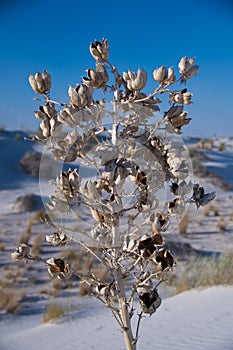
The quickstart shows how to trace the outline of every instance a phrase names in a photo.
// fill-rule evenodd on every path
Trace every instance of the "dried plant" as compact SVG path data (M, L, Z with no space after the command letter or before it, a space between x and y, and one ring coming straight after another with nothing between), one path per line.
M185 235L187 232L190 221L190 218L187 212L183 217L181 221L179 222L178 227L179 232L181 235Z
M54 193L47 204L48 216L54 212L57 221L50 219L46 221L51 227L51 234L46 236L47 242L55 246L63 246L75 241L108 270L109 278L106 283L106 273L103 280L94 272L91 265L87 272L76 271L68 259L55 257L46 260L32 255L28 245L20 244L12 255L14 261L29 260L40 261L47 265L49 274L53 277L63 280L76 277L89 286L93 295L109 308L123 333L127 350L135 350L139 336L141 320L145 314L152 315L161 304L158 287L165 279L176 263L171 252L165 248L163 233L176 228L190 203L195 203L197 207L204 206L215 197L215 193L206 194L203 187L191 182L192 168L187 150L180 136L183 127L191 121L183 107L192 103L192 93L185 87L180 88L180 84L184 84L198 72L199 66L195 65L195 58L182 57L178 65L179 75L178 79L173 68L162 66L155 69L153 75L156 86L152 93L147 94L141 91L146 86L148 75L144 70L139 68L136 72L129 70L121 74L109 60L109 44L107 40L91 42L90 52L95 61L95 69L87 68L87 76L75 87L69 86L68 93L70 102L66 104L52 100L50 96L52 78L47 71L30 76L29 81L34 91L42 96L38 100L43 103L35 114L39 120L42 134L33 136L33 140L42 143L57 162L64 164L68 163L70 168L62 169L56 180L51 182L54 187ZM167 110L160 114L160 105L162 96L168 104ZM138 320L136 330L132 330L132 321L136 316ZM97 100L95 96L96 90L99 97L102 91L104 98ZM84 178L88 170L92 177Z

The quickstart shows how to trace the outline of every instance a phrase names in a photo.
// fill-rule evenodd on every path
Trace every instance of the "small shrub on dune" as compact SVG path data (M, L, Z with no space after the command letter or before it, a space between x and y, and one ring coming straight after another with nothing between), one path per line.
M20 310L20 302L23 300L24 296L22 293L16 292L14 290L5 288L4 289L0 289L0 310L2 310L8 313L18 314Z
M233 251L226 251L219 256L207 257L196 257L191 259L187 264L185 268L179 277L179 278L173 280L176 291L178 293L194 288L215 286L218 285L233 285Z
M65 306L55 303L52 304L47 306L47 309L45 314L44 312L43 319L43 323L45 323L59 319L63 317L69 312L69 308L66 306Z

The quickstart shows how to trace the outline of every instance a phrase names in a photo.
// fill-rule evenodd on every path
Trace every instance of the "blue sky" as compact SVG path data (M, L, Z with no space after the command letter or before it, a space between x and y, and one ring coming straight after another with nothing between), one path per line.
M184 135L201 136L233 136L233 90L232 86L233 74L233 4L231 0L198 0L134 1L118 0L88 1L70 0L62 1L2 0L0 6L0 125L10 129L36 129L38 122L33 113L37 108L37 104L32 100L35 96L28 83L28 74L45 69L51 73L53 81L52 98L62 101L68 101L67 92L69 85L75 86L85 74L85 69L94 67L94 61L89 52L89 43L95 39L107 38L110 43L111 52L110 61L117 65L120 71L135 70L139 67L144 68L150 75L159 65L176 66L182 56L197 57L197 63L201 66L199 74L189 81L188 88L194 94L193 98L194 104L188 107L192 121L185 129ZM152 90L156 83L150 78L146 91Z

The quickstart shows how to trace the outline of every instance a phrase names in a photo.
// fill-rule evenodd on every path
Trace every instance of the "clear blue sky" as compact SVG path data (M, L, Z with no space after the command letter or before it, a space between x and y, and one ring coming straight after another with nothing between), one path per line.
M80 82L80 76L85 76L85 69L94 67L94 61L89 53L89 43L95 39L107 38L111 46L111 62L117 65L122 72L128 69L136 70L139 65L150 73L159 65L176 66L182 56L197 57L197 63L201 66L199 74L190 81L189 88L194 94L193 99L194 103L188 109L193 120L190 125L185 127L184 135L203 136L224 135L233 136L233 2L229 0L183 0L137 1L117 0L113 1L47 0L1 0L0 8L0 125L10 129L16 129L22 127L26 129L36 129L38 122L33 113L38 107L32 99L35 95L29 86L28 75L46 69L51 73L53 80L52 98L62 101L67 101L67 91L69 86ZM151 79L147 88L152 90L153 79Z

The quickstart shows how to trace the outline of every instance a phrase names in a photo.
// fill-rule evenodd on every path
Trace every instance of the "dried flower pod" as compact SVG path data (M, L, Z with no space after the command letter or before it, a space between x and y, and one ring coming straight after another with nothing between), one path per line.
M117 291L116 286L114 283L110 283L109 285L102 284L98 284L96 287L96 293L100 295L107 297L105 298L113 297L117 295Z
M168 203L168 213L171 215L182 215L183 212L185 208L184 200L178 197Z
M154 259L154 263L155 262L161 266L161 270L163 271L167 269L171 269L174 265L175 267L175 261L172 255L169 250L165 249L166 248L161 248L158 253Z
M103 38L101 42L100 42L96 40L90 44L90 47L89 47L91 55L92 55L95 60L100 61L107 61L109 56L109 44L107 40Z
M29 82L32 88L36 93L40 94L44 94L48 92L51 88L51 77L49 73L45 70L44 70L42 74L38 72L33 76L34 75L30 75L29 78Z
M47 116L47 117L52 118L56 118L57 114L56 107L55 109L55 104L51 102L46 102L44 106L39 107L40 110L44 112Z
M137 284L136 289L137 293L140 294L146 293L150 292L153 287L153 283L151 279L148 279L148 275L150 274L147 273L146 272L142 278L140 278L141 282ZM145 283L144 281L145 279Z
M15 251L10 253L11 257L11 259L18 262L19 261L26 260L31 257L30 254L30 249L28 245L24 243L21 243L16 249Z
M158 294L157 290L155 289L152 290L152 291L144 293L141 295L139 295L139 299L141 307L142 312L146 313L151 315L156 312L157 308L161 305L162 301Z
M157 234L153 235L155 236L149 237L145 237L147 238L142 237L138 244L138 248L144 258L152 257L151 256L156 250L157 245L158 246L161 246L163 243L163 239L161 235Z
M143 70L139 68L138 69L136 73L135 73L129 70L128 69L128 73L123 72L123 78L127 83L127 88L132 91L136 91L141 90L145 87L147 80L147 73Z
M54 246L62 246L66 244L68 240L68 239L65 233L61 231L57 231L57 232L50 233L49 235L46 235L46 241Z
M79 84L75 87L77 88L74 88L70 86L68 90L68 95L69 95L72 106L82 108L88 106L92 102L92 98L93 88L91 85L81 84Z
M176 78L173 67L169 67L168 69L167 78L162 82L168 86L176 82Z
M57 116L57 112L55 108L55 104L51 102L46 102L44 106L39 106L39 111L34 112L35 117L42 120L45 119L50 118L48 119L54 118L55 120Z
M58 211L62 213L66 213L69 211L70 207L70 203L68 203L67 198L63 195L65 194L57 193L55 197L54 195L50 196L50 202L52 203L46 203L46 207L47 206L49 210L54 211Z
M62 258L56 258L52 257L46 261L47 265L49 265L48 270L49 274L53 277L56 277L61 280L68 279L72 276L72 272L70 270L69 264L65 263L64 259Z
M90 84L95 88L100 88L104 86L108 81L108 74L104 65L100 64L97 63L96 68L96 70L90 69L87 70L87 72L88 78L83 77L83 82L86 84Z
M170 191L175 195L183 197L192 191L193 187L193 185L191 181L190 180L188 184L187 185L186 181L183 181L178 184L177 182L173 182L170 187Z
M208 204L211 200L215 199L216 195L216 192L206 193L205 195L204 187L200 187L198 183L197 183L193 185L193 194L191 200L193 202L196 204L197 208L201 206L204 206Z
M191 78L197 74L199 70L199 66L198 65L194 65L196 58L188 58L185 56L183 57L182 57L178 65L179 71L181 74L181 82L186 82L186 80Z
M175 91L170 93L170 99L176 103L183 104L190 104L192 103L191 99L193 95L193 94L187 91L187 89L184 89L180 91Z
M182 126L190 124L191 118L186 118L188 114L188 112L182 112L180 115L169 118L169 120L173 127L176 129L177 133L180 133L181 129Z
M164 83L168 78L168 72L166 67L162 65L161 67L157 68L153 71L153 76L154 80L160 82L160 83ZM171 73L172 73L170 69L170 76L171 78Z
M57 181L61 189L65 196L71 198L72 200L79 191L80 183L80 178L76 168L72 172L70 168L67 172L63 171L60 176L61 177L57 178Z
M168 226L169 222L167 215L159 213L157 213L154 223L152 225L152 229L154 233L165 232Z

